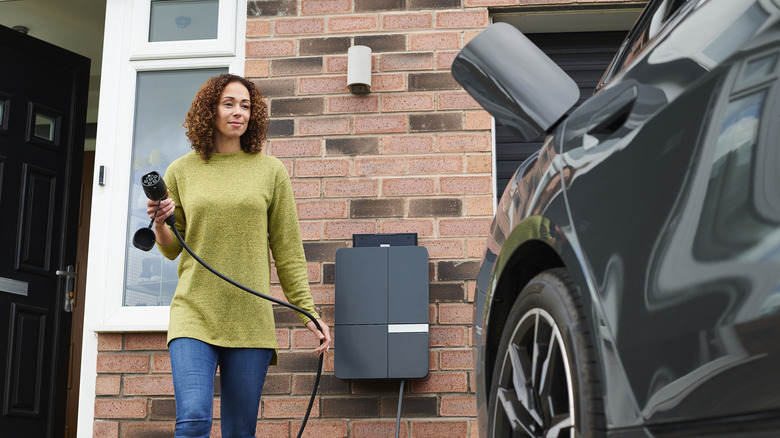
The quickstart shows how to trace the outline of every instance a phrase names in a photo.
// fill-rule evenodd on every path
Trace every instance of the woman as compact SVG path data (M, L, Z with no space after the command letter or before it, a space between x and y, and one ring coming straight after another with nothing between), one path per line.
M184 123L193 151L173 162L164 174L170 197L161 201L154 221L157 246L166 257L173 260L181 253L178 269L179 281L171 303L168 339L177 410L176 437L209 437L212 420L213 385L217 365L220 369L222 437L254 436L262 387L269 364L276 364L276 334L271 303L232 286L200 266L182 247L164 221L174 210L178 229L188 246L206 262L229 277L259 292L268 294L270 289L270 247L284 293L290 302L312 314L323 329L321 333L311 321L299 314L300 319L323 343L315 350L319 355L328 350L331 340L328 328L315 312L308 284L308 276L291 184L285 166L277 159L260 153L267 128L267 109L260 92L253 83L239 76L224 74L209 79L197 93ZM149 200L147 212L153 217L158 202Z

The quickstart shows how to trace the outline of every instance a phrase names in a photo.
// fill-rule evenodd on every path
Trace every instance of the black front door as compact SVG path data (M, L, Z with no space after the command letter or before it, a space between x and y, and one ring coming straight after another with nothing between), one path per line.
M0 393L1 400L0 437L63 437L71 318L66 301L67 290L72 282L68 266L75 265L79 206L79 197L90 61L86 58L4 27L0 26Z

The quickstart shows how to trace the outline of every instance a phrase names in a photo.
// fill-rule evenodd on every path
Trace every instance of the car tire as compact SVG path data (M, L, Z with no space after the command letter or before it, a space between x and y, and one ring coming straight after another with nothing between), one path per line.
M495 362L488 405L488 438L523 437L600 437L606 435L600 388L600 377L594 357L593 338L583 310L578 289L566 269L553 269L542 273L532 279L516 299L505 324Z

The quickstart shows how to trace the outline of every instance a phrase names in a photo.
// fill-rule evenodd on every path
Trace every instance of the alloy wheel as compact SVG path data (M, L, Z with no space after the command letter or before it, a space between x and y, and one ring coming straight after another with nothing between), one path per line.
M493 437L507 438L512 437L550 437L555 438L574 437L575 425L573 387L567 352L558 327L551 315L541 308L533 308L526 312L515 326L504 355L498 359L503 361L498 378L498 386L493 402Z

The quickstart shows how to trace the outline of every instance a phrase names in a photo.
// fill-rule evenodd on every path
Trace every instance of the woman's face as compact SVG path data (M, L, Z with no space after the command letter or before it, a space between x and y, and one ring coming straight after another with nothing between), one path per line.
M216 122L217 137L222 137L221 140L237 139L247 130L251 112L251 107L250 94L247 88L239 82L229 82L222 92L218 100Z

